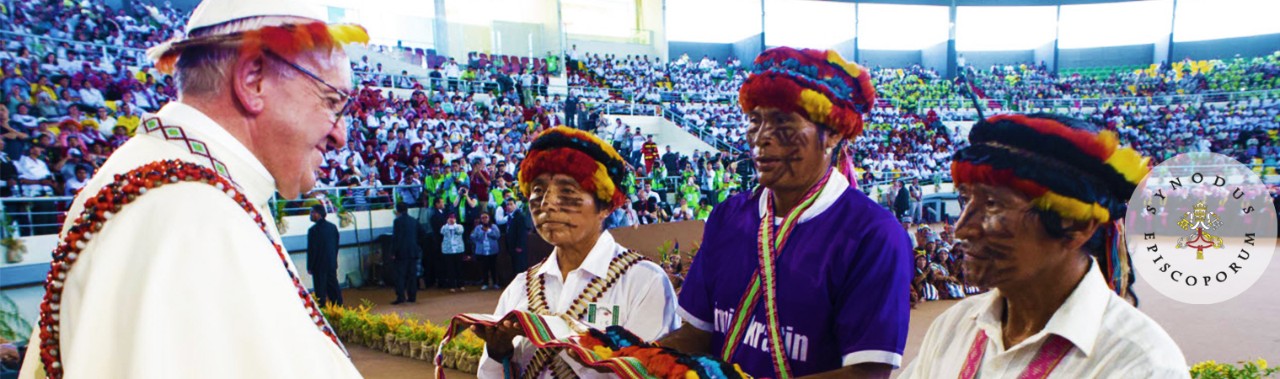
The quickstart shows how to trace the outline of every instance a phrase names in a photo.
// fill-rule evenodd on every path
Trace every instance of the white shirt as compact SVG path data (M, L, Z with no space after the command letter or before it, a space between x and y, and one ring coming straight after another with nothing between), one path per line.
M34 159L27 155L23 155L16 161L16 167L19 179L32 180L40 180L50 178L52 174L45 161L38 159Z
M67 196L71 196L75 195L77 191L81 189L87 184L88 178L84 181L79 180L74 177L66 180L65 185L65 193Z
M599 303L606 306L619 306L619 324L640 338L651 341L679 327L680 320L676 313L676 295L665 271L658 265L649 261L641 261L634 266L600 297ZM547 305L553 313L560 314L567 311L593 278L607 276L610 262L615 256L623 254L628 249L616 243L610 233L605 230L578 269L569 272L567 280L562 278L557 259L558 248L547 258L535 275L542 275ZM501 317L513 310L528 311L528 301L526 293L527 273L519 273L504 291L493 315ZM533 357L535 348L522 337L516 337L511 364L517 367L525 367ZM501 363L488 357L487 350L481 360L477 376L483 378L502 378L503 368ZM581 378L612 377L583 367L565 353L559 357L568 363ZM603 321L593 324L583 320L585 326L601 329L611 325ZM548 370L541 377L552 378Z
M297 274L290 259L283 264L270 240L237 203L211 185L180 182L151 190L117 213L87 245L66 278L60 320L62 360L66 378L246 378L250 377L295 378L360 378L349 357L314 325L286 270ZM169 102L157 115L168 125L183 127L187 137L204 142L211 154L225 165L229 177L263 217L270 217L268 200L276 190L274 178L246 147L200 111L178 102ZM113 180L115 175L157 160L178 159L209 166L211 160L192 154L188 148L144 132L144 127L109 158L76 199L67 214L80 215L85 199ZM39 360L39 334L33 334L20 378L32 378ZM266 223L271 240L280 241L273 222Z
M1022 373L1051 334L1066 338L1074 347L1047 378L1189 378L1189 372L1183 354L1166 332L1153 320L1132 306L1109 289L1096 263L1091 262L1090 269L1078 286L1051 318L1043 330L1009 349L1002 346L1002 324L1003 302L998 290L968 298L954 305L932 323L916 358L904 371L899 378L956 378L965 364L966 356L979 330L985 331L989 338L978 376L983 379L1016 378Z
M95 88L89 87L81 88L78 93L83 103L96 106L105 106L105 100L103 94Z
M117 124L116 118L108 116L104 119L99 119L96 117L92 118L98 122L98 132L105 136L110 136L114 134L114 129Z

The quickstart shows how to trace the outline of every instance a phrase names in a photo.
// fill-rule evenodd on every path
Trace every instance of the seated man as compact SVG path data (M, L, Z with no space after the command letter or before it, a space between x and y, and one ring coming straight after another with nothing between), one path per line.
M55 185L53 174L44 158L45 148L38 144L33 144L28 147L28 153L20 158L16 164L20 186L20 194L27 197L50 196L54 194L53 189Z

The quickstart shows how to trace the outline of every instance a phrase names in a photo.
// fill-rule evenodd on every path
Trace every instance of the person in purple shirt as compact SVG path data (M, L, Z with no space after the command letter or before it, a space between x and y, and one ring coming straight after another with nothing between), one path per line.
M893 368L900 366L908 328L912 271L911 241L891 213L851 186L850 173L840 169L833 154L861 133L861 116L874 102L874 92L866 70L830 51L778 47L766 51L756 59L757 68L741 89L739 102L751 121L747 133L761 188L731 197L715 208L707 222L701 246L679 294L679 312L686 324L658 342L685 353L709 354L734 364L753 377L796 377L887 378Z

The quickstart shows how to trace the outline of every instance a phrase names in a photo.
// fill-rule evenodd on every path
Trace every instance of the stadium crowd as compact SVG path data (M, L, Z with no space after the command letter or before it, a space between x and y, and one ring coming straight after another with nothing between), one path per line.
M637 171L631 187L635 216L624 221L634 223L673 221L707 206L745 184L723 172L750 172L750 162L735 153L702 152L691 157L657 151L640 132L601 115L601 107L632 100L662 105L693 131L743 151L745 122L733 99L747 72L738 60L682 57L668 62L652 57L581 53L574 48L566 58L572 97L547 96L545 89L556 59L525 61L476 53L461 63L451 58L432 65L425 84L406 70L394 75L364 56L352 62L359 85L348 119L352 138L347 147L327 153L321 183L326 186L355 188L352 205L360 206L391 198L429 205L441 197L451 204L465 204L467 191L495 210L513 196L510 183L529 137L543 128L563 124L594 130L615 144ZM129 53L105 54L100 45L143 47L163 41L183 20L173 8L138 5L131 11L109 9L101 4L56 5L37 2L19 4L0 13L14 36L0 52L3 142L2 196L72 195L116 147L136 133L143 113L154 111L176 95L173 78L159 74ZM911 105L926 99L963 99L960 85L930 69L915 67L873 69L880 97L905 106L883 103L867 116L867 127L851 150L867 182L947 176L950 154L965 143L946 122L965 112L946 108L916 110ZM1088 118L1120 132L1123 139L1160 160L1184 151L1218 151L1258 165L1260 172L1272 173L1277 162L1277 105L1275 99L1258 99L1221 104L1163 106L1115 105L1103 110L1071 109L1067 114ZM1035 64L999 65L969 72L980 97L1009 99L1149 95L1277 88L1280 53L1264 57L1182 62L1096 78L1076 74L1059 76ZM482 195L468 180L479 170L493 178ZM649 206L640 192L647 186L660 201ZM411 183L426 187L391 190L383 187ZM410 96L397 95L391 88L411 90ZM36 35L65 39L61 41L23 37Z

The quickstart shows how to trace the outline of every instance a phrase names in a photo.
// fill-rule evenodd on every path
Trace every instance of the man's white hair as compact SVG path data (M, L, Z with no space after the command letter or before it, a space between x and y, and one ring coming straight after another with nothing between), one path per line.
M227 82L228 71L239 53L239 46L218 46L200 47L190 47L181 54L175 65L176 82L180 93L187 96L205 96L219 94ZM211 26L199 28L189 32L189 37L199 37L228 34L254 30L266 27L317 22L307 18L288 16L263 16L245 18ZM301 58L310 58L324 69L330 69L334 63L331 59L323 59L333 51L312 50L303 52ZM273 70L278 75L289 77L295 73L291 69Z

